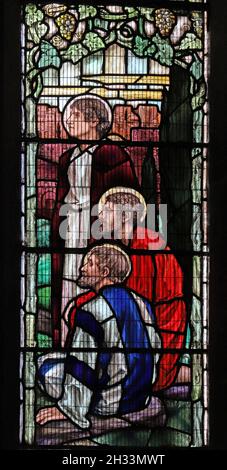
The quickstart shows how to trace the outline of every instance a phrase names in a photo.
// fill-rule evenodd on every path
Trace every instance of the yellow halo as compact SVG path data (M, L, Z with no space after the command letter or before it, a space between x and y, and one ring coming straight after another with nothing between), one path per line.
M144 198L141 193L132 188L124 187L113 187L106 191L101 197L98 204L98 209L100 213L102 208L105 204L106 198L110 195L118 193L125 193L134 195L139 201L143 206L143 214L141 215L140 222L141 222L145 219L147 211L146 207L146 203Z

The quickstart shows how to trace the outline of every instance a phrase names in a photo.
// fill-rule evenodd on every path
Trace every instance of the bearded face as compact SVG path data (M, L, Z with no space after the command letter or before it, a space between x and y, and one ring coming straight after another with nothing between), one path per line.
M103 278L103 275L99 267L98 263L98 259L94 254L92 255L84 257L82 265L80 269L80 275L77 281L77 285L80 287L85 288L94 288L96 284L100 282Z

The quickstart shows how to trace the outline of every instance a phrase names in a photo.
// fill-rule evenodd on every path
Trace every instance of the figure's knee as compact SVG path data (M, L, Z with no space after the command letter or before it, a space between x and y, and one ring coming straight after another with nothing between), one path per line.
M51 397L55 399L59 399L63 392L63 386L65 370L65 364L63 361L59 362L56 358L55 360L51 359L47 359L43 361L43 357L38 360L37 375L40 388L44 391Z

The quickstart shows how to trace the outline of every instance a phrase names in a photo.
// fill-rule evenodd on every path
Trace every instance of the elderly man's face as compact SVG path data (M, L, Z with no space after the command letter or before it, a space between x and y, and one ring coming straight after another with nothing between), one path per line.
M97 257L93 254L84 257L82 265L80 269L80 276L77 281L77 284L81 287L94 287L97 283L101 281L103 277L103 275L99 267Z
M133 210L131 205L129 204L122 205L108 201L102 205L101 209L99 213L99 220L101 224L102 228L102 232L111 236L111 235L115 234L116 238L121 238L122 230L127 230L130 239L130 235L133 230ZM127 218L127 227L125 221Z
M86 121L85 118L84 113L77 108L74 107L73 109L66 109L65 114L64 121L68 132L71 136L75 137L81 140L86 139L97 139L97 130L96 132L97 121Z
M115 204L114 204L110 202L105 202L107 203L103 204L99 213L99 220L102 226L102 229L104 233L112 233L114 229L114 225L116 222L116 211Z
M104 233L112 234L115 231L121 230L123 225L122 212L122 206L119 204L117 204L109 201L104 204L103 204L99 213L99 220L102 225L102 229Z

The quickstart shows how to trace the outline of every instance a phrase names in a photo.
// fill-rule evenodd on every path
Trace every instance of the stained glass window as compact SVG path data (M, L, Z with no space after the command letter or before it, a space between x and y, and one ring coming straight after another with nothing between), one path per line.
M207 188L208 128L208 42L206 2L162 2L157 6L131 6L81 3L24 3L21 12L22 103L21 154L21 327L20 379L21 389L20 442L31 446L94 445L154 447L203 447L209 444L208 413L208 277L209 267Z

